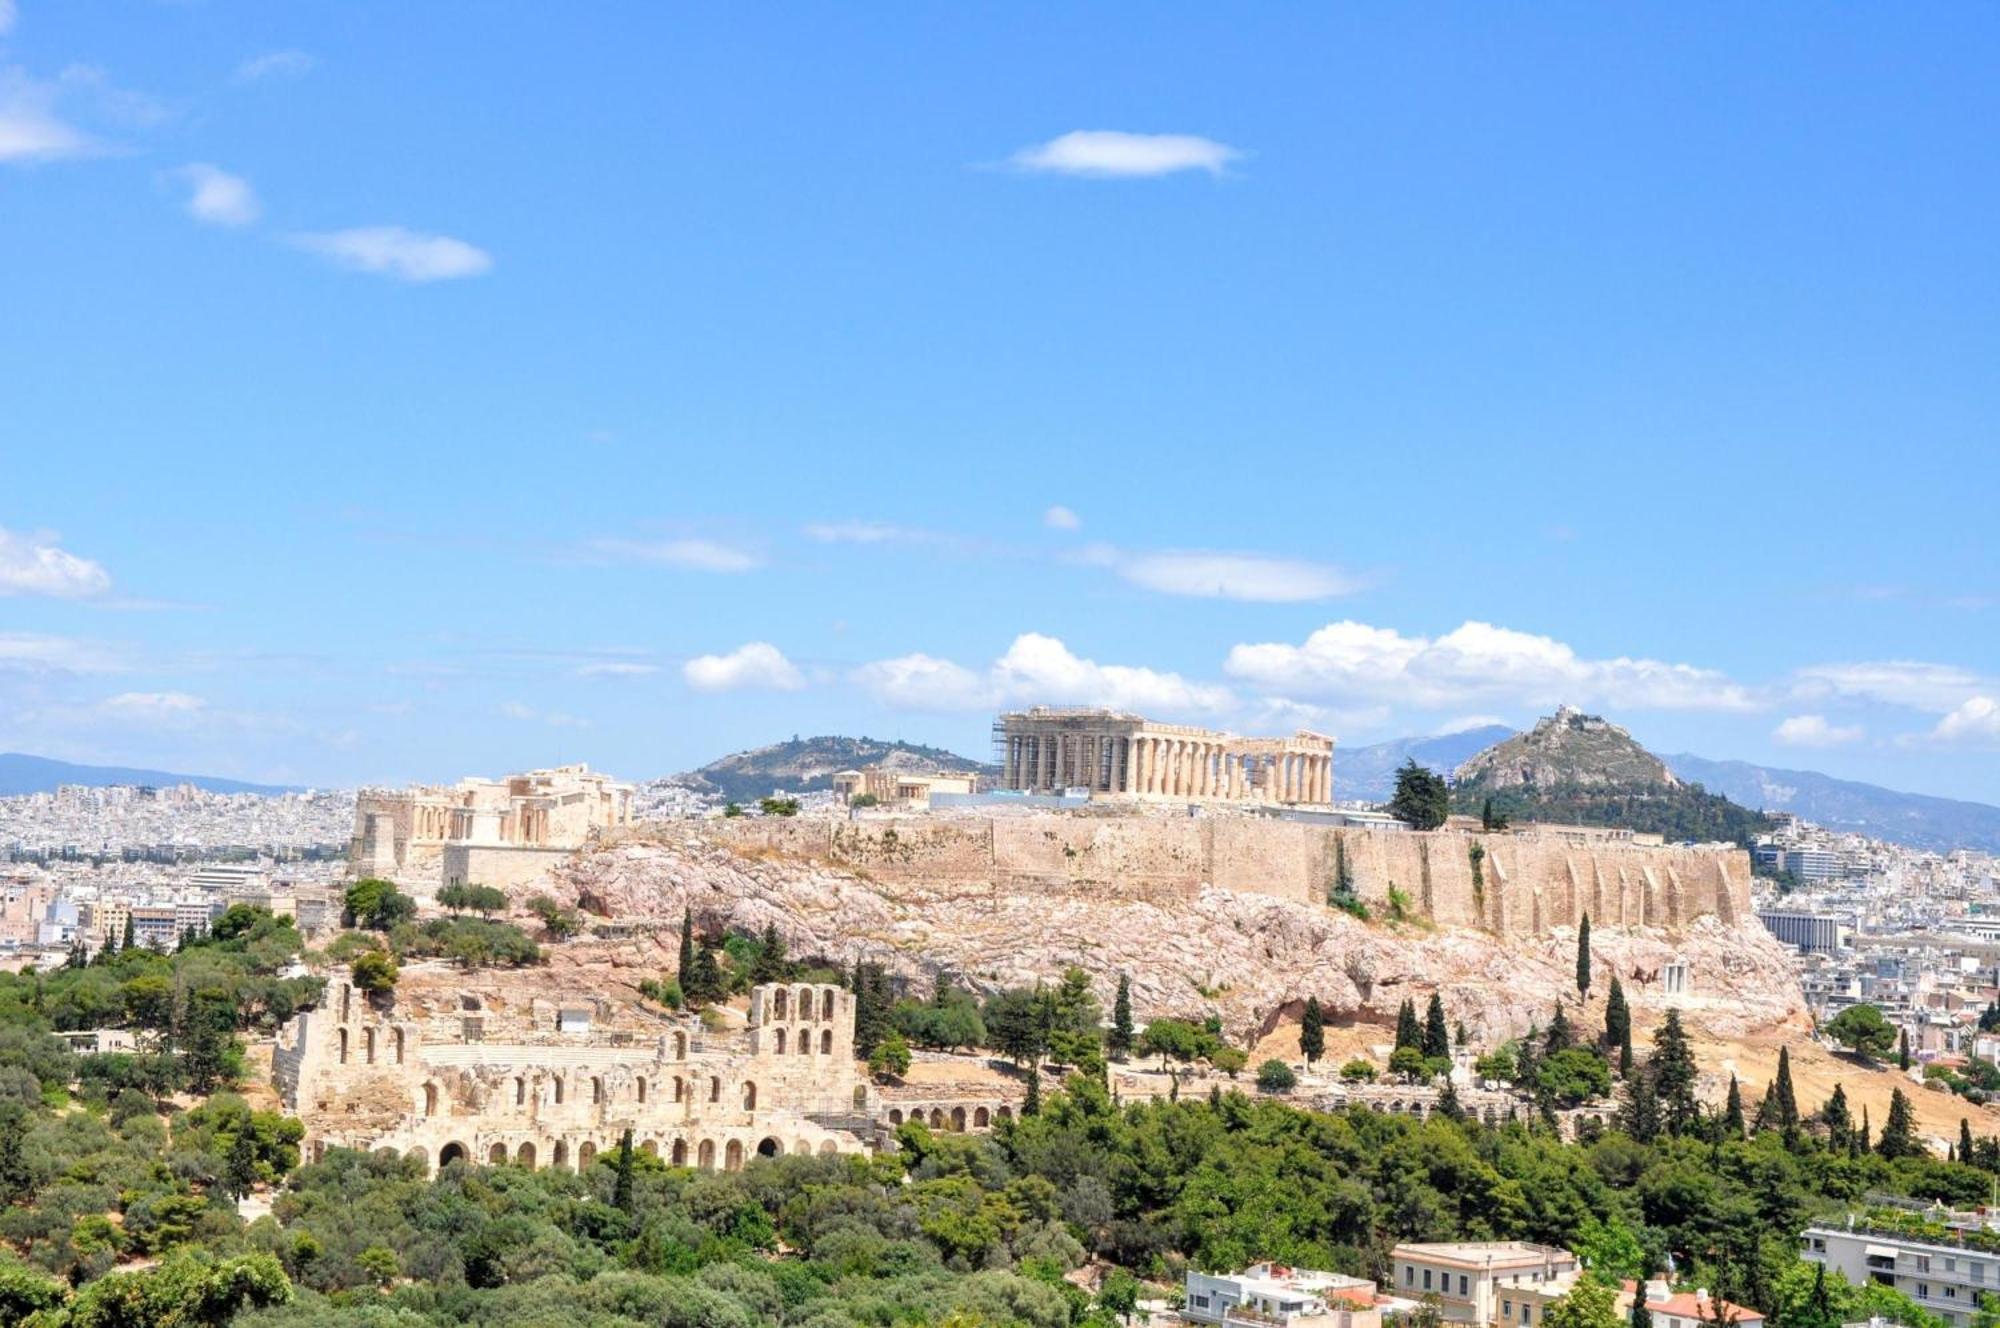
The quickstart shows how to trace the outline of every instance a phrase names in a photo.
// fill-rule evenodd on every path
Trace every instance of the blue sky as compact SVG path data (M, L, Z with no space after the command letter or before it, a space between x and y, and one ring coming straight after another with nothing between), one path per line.
M995 707L1038 700L1107 703L1249 731L1308 724L1355 744L1494 717L1520 724L1566 700L1613 716L1656 749L1797 765L1923 791L2000 801L2000 563L1995 534L2000 408L2000 11L1972 3L1887 11L1433 7L568 7L0 1L0 748L303 782L446 778L577 758L643 778L794 733L870 732L982 751Z

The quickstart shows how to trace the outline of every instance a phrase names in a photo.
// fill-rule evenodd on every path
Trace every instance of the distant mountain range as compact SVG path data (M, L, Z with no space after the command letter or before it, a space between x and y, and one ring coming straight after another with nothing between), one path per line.
M875 766L910 772L980 772L992 777L998 770L943 749L904 742L830 735L800 738L732 754L671 779L675 783L733 801L751 801L778 792L792 794L830 789L832 776L844 770Z
M1337 748L1335 755L1335 797L1342 801L1386 802L1393 793L1396 770L1413 758L1419 765L1448 776L1473 755L1513 736L1516 731L1504 725L1487 725L1445 735L1403 738L1354 748Z
M257 784L229 779L134 768L82 765L19 753L0 753L0 796L13 796L52 791L65 784L101 787L124 785L167 787L186 784L215 793L272 795L299 791L294 787Z

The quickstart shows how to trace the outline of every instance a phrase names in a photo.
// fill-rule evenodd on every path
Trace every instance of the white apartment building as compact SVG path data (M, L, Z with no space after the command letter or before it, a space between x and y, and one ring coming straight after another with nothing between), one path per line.
M1970 1328L1981 1295L2000 1291L2000 1253L1969 1248L1949 1238L1930 1240L1903 1236L1857 1223L1850 1228L1814 1226L1803 1232L1801 1256L1842 1275L1854 1286L1871 1281L1897 1289L1912 1297L1923 1309L1946 1319L1955 1328Z
M1394 1295L1415 1299L1435 1295L1445 1320L1452 1323L1539 1325L1548 1302L1559 1297L1582 1269L1577 1256L1565 1249L1520 1241L1400 1244L1392 1252Z
M1380 1328L1381 1316L1375 1305L1376 1287L1371 1280L1327 1272L1302 1269L1266 1262L1232 1274L1210 1274L1188 1271L1181 1317L1185 1323L1236 1328Z

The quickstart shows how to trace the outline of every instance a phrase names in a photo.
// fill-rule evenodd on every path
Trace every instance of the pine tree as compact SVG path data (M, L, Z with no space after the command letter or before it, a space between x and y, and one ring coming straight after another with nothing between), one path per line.
M1447 1074L1435 1105L1436 1114L1453 1121L1464 1121L1465 1113L1459 1101L1454 1084Z
M1752 1119L1751 1130L1752 1135L1759 1134L1778 1127L1777 1116L1777 1101L1775 1091L1767 1085Z
M1698 1118L1699 1108L1695 1095L1696 1069L1690 1045L1680 1022L1678 1010L1670 1009L1655 1042L1648 1065L1654 1093L1658 1100L1661 1125L1671 1134L1678 1136L1688 1131Z
M1777 1125L1789 1135L1796 1130L1800 1120L1790 1067L1788 1047L1781 1047L1776 1076L1772 1089L1776 1096Z
M1893 1089L1888 1118L1876 1146L1876 1152L1887 1160L1920 1155L1924 1147L1916 1140L1912 1105L1900 1087Z
M1852 1127L1852 1118L1843 1085L1838 1084L1822 1109L1821 1118L1827 1129L1829 1145L1834 1149L1845 1152Z
M1107 1043L1109 1050L1120 1059L1130 1054L1135 1038L1135 1030L1131 1004L1129 976L1121 972L1114 1002L1112 1025Z
M1410 998L1405 998L1399 1009L1395 1045L1395 1049L1400 1050L1407 1046L1421 1049L1422 1035L1413 1002Z
M612 1205L628 1215L633 1211L634 1192L633 1132L628 1126L622 1133L617 1156Z
M1422 1034L1421 1049L1427 1059L1435 1057L1450 1058L1449 1030L1440 996L1433 991L1428 1004Z
M241 1199L250 1193L258 1174L258 1156L250 1121L246 1118L237 1130L226 1159L224 1179L229 1191L234 1197Z
M761 936L759 949L751 968L750 978L753 985L787 981L790 971L787 959L785 943L773 924L767 923Z
M1630 1075L1632 1064L1630 1011L1618 977L1614 974L1611 980L1605 1014L1605 1042L1608 1047L1617 1049L1619 1056L1619 1070L1621 1075Z
M1621 1109L1621 1125L1625 1133L1638 1142L1649 1143L1658 1136L1660 1122L1658 1104L1650 1078L1644 1074L1633 1075L1628 1084L1626 1098Z
M1546 1056L1553 1056L1570 1049L1575 1045L1575 1034L1562 1003L1558 1000L1552 1020L1545 1038L1544 1048Z
M1300 1050L1309 1067L1322 1057L1325 1048L1323 1011L1315 995L1309 997L1302 1017L1300 1033Z
M1724 1139L1741 1140L1745 1131L1745 1118L1740 1086L1736 1077L1732 1072L1721 1124Z
M1911 1056L1908 1032L1906 1028L1899 1032L1898 1065L1900 1070L1907 1072L1911 1066Z
M1579 992L1587 999L1591 980L1590 928L1590 919L1587 912L1581 916L1577 936L1576 981Z

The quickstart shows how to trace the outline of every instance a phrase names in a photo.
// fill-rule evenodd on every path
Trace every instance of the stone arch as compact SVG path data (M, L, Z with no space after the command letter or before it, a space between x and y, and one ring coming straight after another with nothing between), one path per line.
M566 1141L559 1140L552 1145L551 1160L551 1166L560 1169L566 1168L568 1164L568 1146Z
M746 1081L743 1086L742 1099L743 1110L754 1111L757 1107L757 1085L752 1081Z
M888 1113L888 1117L889 1123L893 1126L899 1126L903 1123L904 1117L901 1108L892 1108Z
M940 1130L945 1129L945 1114L941 1108L932 1108L929 1114L929 1124L931 1129Z
M989 1109L983 1105L975 1108L972 1117L972 1125L976 1128L986 1128L990 1126L991 1120Z
M642 1104L647 1103L648 1087L647 1079L643 1076L639 1076L636 1080L636 1097L638 1102Z
M555 1075L552 1080L552 1104L561 1105L564 1100L565 1087L564 1078L560 1075Z
M579 1171L587 1171L593 1163L597 1154L597 1147L593 1141L586 1141L580 1144L577 1155Z
M345 1065L349 1060L350 1034L348 1028L342 1027L338 1030L338 1062Z
M822 1008L821 1017L825 1022L834 1020L835 1004L835 993L829 989L822 993Z
M438 1162L440 1170L456 1162L464 1162L467 1157L467 1148L460 1142L449 1142L440 1150Z
M802 1056L809 1055L812 1051L812 1034L810 1029L800 1029L797 1044L797 1054Z
M782 1142L774 1137L766 1137L759 1142L756 1149L756 1154L761 1158L774 1158L783 1156L784 1150Z
M715 1168L715 1146L714 1141L705 1139L700 1142L697 1151L697 1165L700 1170L711 1171Z
M418 1162L428 1170L428 1155L425 1149L419 1146L413 1146L405 1151L403 1156L407 1160Z
M741 1171L744 1161L744 1147L741 1141L733 1139L728 1141L724 1157L724 1170L732 1172Z
M515 1105L521 1106L526 1104L526 1077L517 1076L514 1080L514 1097Z
M593 1076L591 1080L591 1103L596 1104L602 1104L605 1099L605 1085L602 1076Z
M685 1083L681 1077L675 1076L673 1080L672 1101L679 1103L684 1100L685 1090Z
M792 1151L795 1156L811 1156L813 1149L809 1140L803 1138L795 1140Z
M1013 1117L1013 1111L1010 1105L1003 1104L997 1108L996 1114L996 1118L1000 1120L1011 1120Z
M721 1081L719 1076L710 1076L708 1102L719 1103L721 1096Z
M537 1155L535 1145L531 1142L523 1142L519 1147L516 1154L516 1160L519 1165L530 1169L534 1168Z
M433 1083L426 1083L423 1087L423 1114L427 1117L437 1115L440 1097L438 1087Z
M788 991L780 986L774 993L773 1000L772 1019L777 1020L784 1020L789 1017L788 1008Z
M659 1145L656 1139L649 1138L640 1145L639 1151L653 1157L657 1157L659 1153Z
M950 1129L954 1132L965 1132L967 1125L967 1116L966 1109L961 1105L953 1108L950 1114Z
M814 1021L816 1014L814 1000L810 988L802 987L798 989L798 1002L799 1018L806 1021Z
M674 1037L675 1060L686 1060L688 1053L688 1042L685 1032L675 1032Z
M685 1167L688 1163L688 1149L686 1139L677 1137L671 1144L670 1158L671 1164L675 1167Z
M833 1155L837 1153L837 1146L833 1140L829 1139L821 1141L818 1151L821 1155Z
M833 1050L833 1031L829 1028L822 1031L820 1043L820 1051L822 1055L831 1055Z
M504 1143L494 1143L489 1150L488 1161L490 1165L500 1165L505 1163L507 1159L507 1151Z
M377 1046L377 1031L373 1026L364 1028L362 1033L363 1063L367 1065L375 1065Z
M774 1031L774 1054L783 1055L787 1049L787 1036L786 1029L779 1027Z

